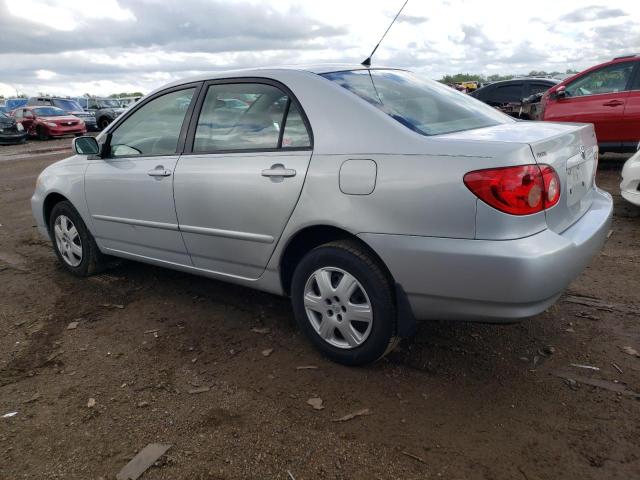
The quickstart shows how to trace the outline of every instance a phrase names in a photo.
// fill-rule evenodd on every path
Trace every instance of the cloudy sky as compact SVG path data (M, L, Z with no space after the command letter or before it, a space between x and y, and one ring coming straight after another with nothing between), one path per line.
M360 62L367 56L404 0L0 0L0 95L48 93L61 95L104 94L135 90L148 91L171 80L205 71L255 66L327 62ZM411 68L435 79L447 73L526 73L532 70L564 71L568 68L581 69L625 53L640 52L640 0L548 0L526 1L482 0L411 0L376 55L374 63Z

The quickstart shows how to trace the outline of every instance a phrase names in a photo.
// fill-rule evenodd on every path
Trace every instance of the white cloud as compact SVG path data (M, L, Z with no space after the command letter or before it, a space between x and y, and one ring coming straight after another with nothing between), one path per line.
M128 90L150 90L168 81L202 71L265 65L326 62L359 62L368 56L404 0L183 0L179 2L156 0L5 0L0 0L0 41L4 31L8 41L0 43L12 46L0 51L0 69L3 73L4 91L19 89L32 93L40 91L79 94L89 91L99 94ZM526 73L532 70L562 71L585 68L624 53L640 51L640 7L640 2L628 0L591 0L585 5L584 0L540 0L534 2L491 0L446 0L438 2L410 0L399 22L393 27L374 58L374 63L411 68L436 79L446 73ZM21 25L29 25L32 36L20 36Z

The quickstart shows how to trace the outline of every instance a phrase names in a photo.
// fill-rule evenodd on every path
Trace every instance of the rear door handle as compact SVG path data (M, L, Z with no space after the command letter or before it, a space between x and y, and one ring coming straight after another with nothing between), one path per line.
M150 176L155 177L167 177L171 175L171 170L167 169L165 169L162 165L158 165L155 169L150 170L146 173Z
M275 164L269 169L262 170L262 176L267 177L292 177L296 175L296 170L292 169L287 169L284 165L280 164Z
M612 107L619 106L624 104L624 102L620 100L611 100L611 101L603 103L602 105L605 106Z

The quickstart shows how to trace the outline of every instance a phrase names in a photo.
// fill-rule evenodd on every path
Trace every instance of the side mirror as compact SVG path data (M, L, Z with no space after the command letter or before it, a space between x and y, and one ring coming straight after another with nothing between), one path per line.
M567 95L566 91L566 87L563 85L556 89L555 94L556 98L560 99L561 98L565 98Z
M99 145L95 138L91 136L81 136L73 139L72 144L73 149L76 154L83 155L98 155L100 151Z

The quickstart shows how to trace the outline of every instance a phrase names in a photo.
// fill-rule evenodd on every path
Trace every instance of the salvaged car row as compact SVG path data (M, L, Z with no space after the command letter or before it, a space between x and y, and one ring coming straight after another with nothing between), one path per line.
M80 97L71 98L48 96L36 96L38 97L6 99L0 106L0 112L3 116L2 124L9 123L6 118L13 118L15 123L21 125L20 130L26 132L26 135L15 135L11 127L0 127L0 144L20 143L25 141L29 136L43 140L53 137L82 134L88 131L99 131L104 129L129 107L142 97L108 98ZM60 126L79 126L84 125L84 130L78 128L61 130ZM47 121L37 121L38 117L47 117ZM35 109L31 107L51 107L51 108Z

